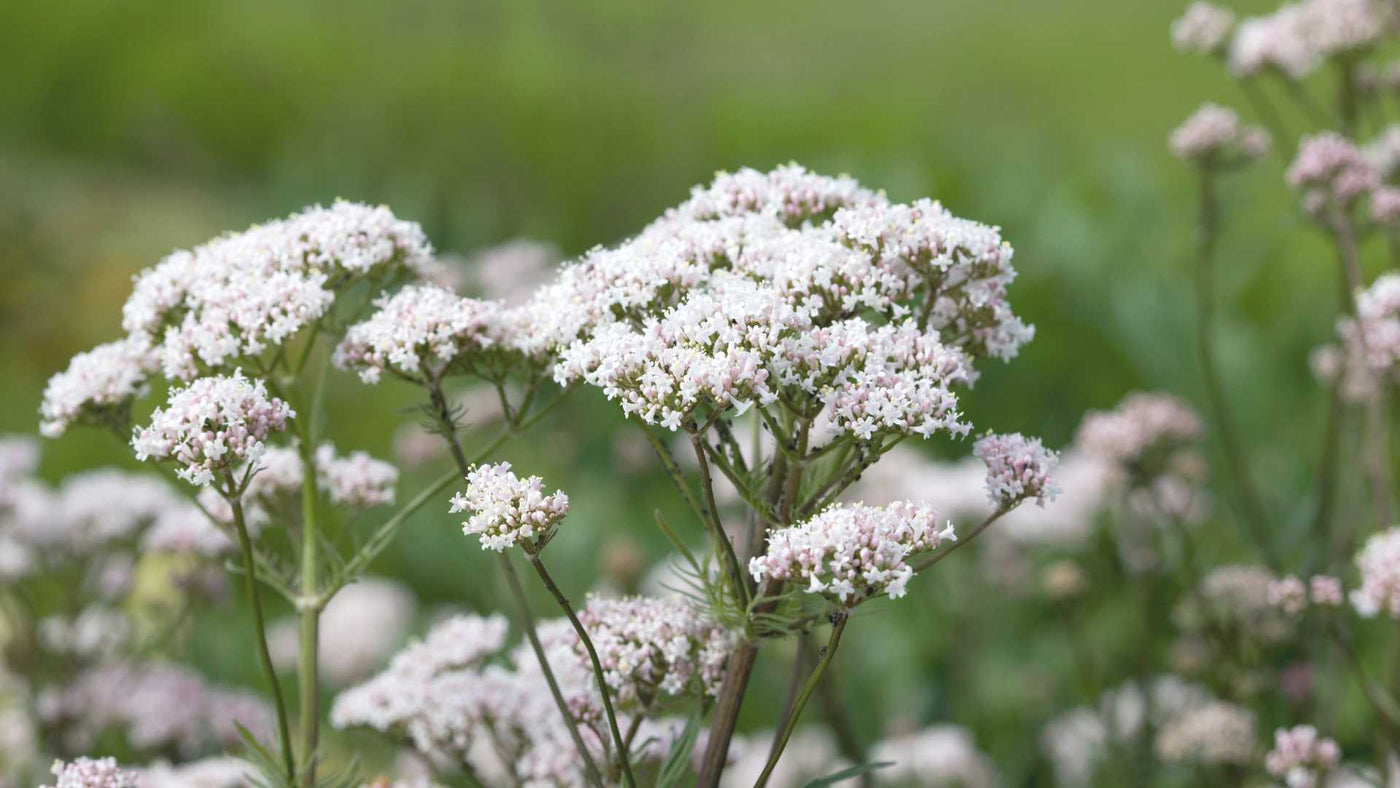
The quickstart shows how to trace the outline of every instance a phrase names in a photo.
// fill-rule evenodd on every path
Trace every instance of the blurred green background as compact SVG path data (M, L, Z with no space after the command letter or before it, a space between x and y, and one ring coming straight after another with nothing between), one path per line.
M1161 388L1202 403L1193 347L1189 268L1194 180L1166 151L1167 133L1203 100L1246 106L1215 63L1173 53L1166 28L1186 3L1061 0L656 3L643 0L454 2L443 0L200 3L79 1L0 3L0 413L0 432L34 433L42 383L74 353L116 336L131 275L174 249L335 197L389 204L399 216L420 221L439 250L463 253L521 235L554 242L571 256L630 235L720 169L798 162L822 173L846 172L898 199L938 197L957 214L999 225L1016 250L1015 310L1038 327L1038 337L1013 364L991 366L965 403L979 429L1020 430L1064 446L1085 409L1110 407L1133 388ZM1224 312L1218 336L1228 385L1273 512L1304 512L1325 402L1307 373L1306 352L1332 332L1335 261L1296 216L1281 172L1293 145L1280 140L1280 154L1230 180L1219 266ZM855 710L870 736L891 716L969 724L1012 779L1035 772L1035 725L1074 696L1066 644L1051 632L1018 639L1017 630L1037 610L1013 604L976 626L960 619L958 649L949 636L972 562L922 586L912 606L871 606L868 634L843 653L847 691L875 699ZM579 594L592 584L597 560L619 534L635 539L652 561L667 552L649 517L657 504L686 519L662 476L617 477L606 430L622 421L587 392L506 453L575 495L563 580ZM404 577L429 602L495 605L486 561L436 509L419 518L375 571ZM332 393L330 433L340 445L386 456L413 392L390 383L370 390L341 375ZM79 431L45 445L44 474L53 481L78 468L133 462L110 437ZM211 674L257 682L230 616L211 620L193 655ZM758 680L777 698L786 665L775 659ZM754 701L744 717L747 727L771 725Z

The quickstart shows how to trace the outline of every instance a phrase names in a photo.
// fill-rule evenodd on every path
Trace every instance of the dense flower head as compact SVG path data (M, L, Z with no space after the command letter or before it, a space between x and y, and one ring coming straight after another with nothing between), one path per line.
M1254 159L1267 153L1270 143L1269 133L1260 127L1244 125L1234 110L1207 102L1172 132L1169 142L1172 153L1180 159L1205 163L1237 163Z
M1334 132L1325 132L1302 139L1297 153L1287 172L1288 183L1304 192L1305 206L1313 213L1330 202L1346 206L1358 197L1371 192L1380 185L1380 175L1358 148L1348 139Z
M1231 11L1204 0L1195 0L1171 26L1171 37L1174 45L1178 50L1203 54L1216 54L1222 51L1235 21L1235 15Z
M1331 607L1340 607L1343 603L1345 598L1341 579L1327 575L1315 575L1309 579L1309 589L1311 600L1313 604Z
M1350 601L1360 616L1371 617L1383 612L1400 620L1400 528L1392 528L1371 536L1356 559L1361 579L1361 585L1350 593Z
M1198 440L1203 432L1203 425L1198 415L1178 399L1167 394L1138 392L1128 395L1113 411L1088 413L1082 421L1076 436L1076 445L1081 449L1129 471L1149 470L1142 466L1153 466L1182 447Z
M1320 736L1316 728L1310 725L1299 725L1288 729L1280 728L1275 732L1274 747L1265 755L1265 766L1270 774L1283 780L1289 788L1314 788L1320 784L1319 778L1339 765L1341 751L1334 740Z
M649 706L663 695L717 695L727 658L737 639L734 634L706 618L680 597L671 596L662 598L630 597L618 599L592 597L578 616L597 650L607 683L619 704ZM582 656L584 652L580 643L577 652Z
M1053 485L1052 474L1060 462L1058 453L1045 448L1039 438L1028 438L1018 433L999 435L989 433L974 444L974 455L987 465L986 490L992 502L999 507L1008 508L1032 497L1042 506L1057 495L1058 491Z
M56 779L53 786L44 786L40 788L137 788L141 783L136 772L123 769L113 757L97 759L80 757L70 762L56 761L51 770Z
M201 378L171 391L166 407L154 410L150 426L136 430L131 442L139 460L173 460L181 466L177 471L180 477L197 486L212 483L217 472L226 471L245 463L256 463L265 450L264 440L272 433L285 430L287 420L296 415L284 401L268 395L264 382L247 379L238 369L233 375Z
M47 437L59 437L73 424L125 428L131 401L145 393L147 379L158 367L149 339L142 335L134 335L123 339L100 345L92 350L74 356L66 369L49 379L40 409L41 419L40 432Z
M365 383L376 383L385 371L415 381L437 380L448 367L473 353L496 347L502 338L500 303L461 297L450 291L434 285L408 285L392 295L382 296L375 301L376 311L367 319L350 327L345 338L335 349L334 363L341 368L357 370Z
M46 528L28 533L31 543L54 553L88 555L119 542L134 538L168 512L181 505L181 501L165 482L156 477L109 468L102 468L71 475L62 485L46 520Z
M835 504L807 521L769 534L767 552L750 560L750 572L760 583L769 578L803 584L808 593L822 594L847 607L884 592L893 598L902 597L915 570L905 562L911 555L938 547L945 539L955 539L951 523L941 523L930 506L899 501L878 508L861 504Z
M1011 249L996 228L959 218L931 199L898 205L846 178L825 178L793 166L765 174L750 170L724 175L617 248L593 250L506 318L520 350L534 356L558 352L554 378L563 385L580 380L601 388L627 411L649 422L677 430L701 408L742 410L783 400L830 411L836 428L867 440L878 433L929 435L936 431L964 432L952 387L973 381L976 358L1011 359L1034 331L1011 312L1005 289L1015 279Z
M201 368L217 371L280 344L327 313L339 288L350 280L368 275L388 277L401 270L417 275L430 269L431 249L418 225L396 219L386 208L339 201L329 208L313 207L293 216L223 236L189 251L177 251L137 277L133 293L123 308L123 327L131 334L143 334L156 344L165 375L185 379L197 376Z
M471 516L463 523L463 534L478 534L482 548L499 552L520 542L532 550L544 545L567 514L569 502L568 495L559 490L546 496L540 476L521 478L512 473L510 463L504 463L481 465L471 469L466 478L468 485L466 492L454 494L451 501L450 513L471 512Z
M1169 763L1198 763L1208 765L1247 765L1256 762L1257 754L1255 717L1251 711L1219 700L1185 712L1162 727L1157 734L1155 748L1159 757Z
M1239 76L1249 76L1266 69L1274 70L1292 79L1302 78L1330 58L1349 55L1371 47L1394 28L1395 16L1393 8L1382 0L1302 0L1281 7L1272 14L1247 19L1240 23L1230 48L1230 67Z

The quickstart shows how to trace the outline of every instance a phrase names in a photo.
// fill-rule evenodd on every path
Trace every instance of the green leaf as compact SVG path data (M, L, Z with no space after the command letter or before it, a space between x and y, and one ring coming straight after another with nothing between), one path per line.
M680 785L689 773L689 760L698 736L701 718L698 710L690 716L685 728L673 744L659 772L655 788L669 788Z
M697 573L701 571L700 564L681 538L677 535L665 521L659 509L655 509L653 514L658 527L675 548L688 562Z
M883 761L863 764L845 769L824 777L812 780L804 784L803 788L823 788L876 770L894 765L894 761Z

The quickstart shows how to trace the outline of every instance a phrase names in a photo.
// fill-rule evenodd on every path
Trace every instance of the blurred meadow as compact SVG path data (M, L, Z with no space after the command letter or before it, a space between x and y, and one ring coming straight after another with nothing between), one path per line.
M457 2L440 0L201 3L69 1L0 3L0 332L0 433L35 433L43 383L75 353L116 336L131 276L173 250L335 197L390 205L398 216L420 222L439 252L464 254L521 236L554 243L569 257L631 235L718 170L798 162L820 173L848 173L902 201L930 195L961 215L998 225L1016 250L1015 308L1038 332L1014 365L990 365L965 405L976 424L1068 444L1085 410L1111 407L1133 389L1164 389L1204 407L1194 348L1189 262L1195 181L1166 148L1167 133L1203 100L1248 107L1217 65L1173 52L1166 29L1185 3L1064 0L659 3L634 0ZM982 564L971 553L911 587L911 603L862 607L862 635L846 644L838 684L856 724L872 737L891 720L965 724L1011 785L1049 784L1037 743L1041 723L1086 696L1075 678L1073 647L1058 627L1036 625L1055 611L1037 598L988 592L977 580ZM1219 269L1222 314L1217 336L1226 380L1268 508L1285 534L1305 527L1326 396L1308 374L1307 351L1331 335L1337 273L1324 242L1304 230L1282 181L1288 146L1227 184ZM620 475L610 432L622 418L596 391L583 391L504 455L573 495L573 514L554 554L562 584L577 593L671 552L651 521L656 506L680 522L687 514L657 467ZM489 610L506 606L489 563L442 504L425 508L372 570L408 582L425 604ZM327 404L338 444L388 458L395 429L416 419L417 392L394 382L367 388L335 370ZM188 658L225 683L260 686L236 605L199 620ZM43 445L42 475L51 481L99 465L138 466L123 446L100 432L79 430ZM1106 664L1133 648L1135 607L1105 598L1085 615ZM760 663L740 728L771 727L790 659L777 649ZM1215 557L1246 555L1233 527L1206 525L1200 538ZM930 454L963 457L969 446L940 439L925 443ZM440 470L406 472L402 496ZM353 735L332 734L341 752L361 746ZM1241 14L1271 6L1238 3Z

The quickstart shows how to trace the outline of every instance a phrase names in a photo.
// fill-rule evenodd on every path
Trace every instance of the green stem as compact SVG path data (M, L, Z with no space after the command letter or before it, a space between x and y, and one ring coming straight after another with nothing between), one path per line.
M633 774L627 750L626 740L623 736L617 723L604 670L593 643L577 616L570 602L558 587L544 566L538 554L528 553L531 563L549 591L566 615L587 652L597 681L611 735L618 752L618 756L627 786L635 788L637 782Z
M508 557L503 553L499 553L499 562L521 617L522 628L531 644L552 695L584 764L587 775L594 785L602 786L600 773L577 727L577 723L564 698L537 634L535 623L522 587ZM475 462L499 446L515 430L509 426L488 450L480 453L475 461L467 459L457 438L456 426L452 421L451 409L438 383L429 386L430 403L441 433L456 464L461 477L466 476Z
M320 716L319 695L318 635L321 597L318 591L318 552L320 535L317 530L317 485L315 461L315 447L309 442L319 403L319 385L318 393L313 399L312 413L305 419L300 449L302 469L301 576L300 582L301 598L298 604L299 626L299 645L297 667L299 698L301 757L301 784L307 788L315 785Z
M1267 518L1250 471L1220 374L1212 340L1215 315L1215 278L1212 262L1218 236L1220 210L1213 172L1207 167L1200 170L1196 245L1195 276L1198 306L1196 339L1199 359L1208 401L1223 445L1226 461L1235 482L1234 486L1250 538L1271 566L1278 566L1268 535Z
M293 780L295 776L294 758L286 708L280 686L267 644L263 614L255 576L252 546L247 530L241 500L241 493L231 473L226 473L228 500L232 509L235 527L244 563L243 573L245 588L254 617L254 626L260 663L269 683L276 709L282 753L288 780Z
M691 442L701 474L701 487L705 496L704 507L705 520L722 554L732 587L741 604L742 608L747 609L750 601L750 586L739 563L732 544L720 521L713 489L713 482L705 450L706 443L703 434L691 434Z
M503 552L497 555L511 593L521 617L522 627L536 657L555 702L566 722L566 726L584 764L590 782L596 786L602 786L602 779L590 752L584 741L548 661L546 654L538 636L533 616L517 575L508 556Z
M788 742L804 707L833 659L849 617L849 612L843 609L832 614L832 629L827 645L822 651L818 661L776 740L773 750L760 776L755 784L755 788L762 788L766 785Z

